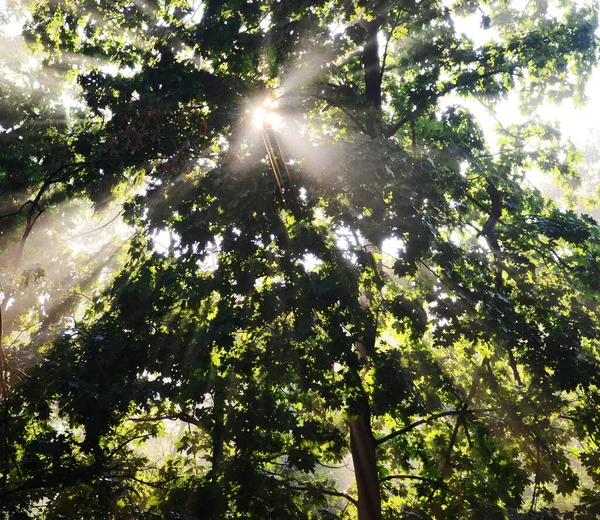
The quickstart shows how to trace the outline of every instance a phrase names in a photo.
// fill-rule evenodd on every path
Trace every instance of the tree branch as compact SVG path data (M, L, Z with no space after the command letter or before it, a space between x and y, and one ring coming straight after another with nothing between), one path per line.
M477 390L482 379L482 374L481 370L485 367L490 358L486 357L482 362L481 369L476 372L476 376L474 377L468 394L464 400L456 420L450 440L446 451L444 455L444 459L440 475L440 481L443 481L448 475L452 468L452 454L457 440L460 427L462 425L467 436L468 436L468 429L465 418L469 405L473 398Z
M316 98L322 100L339 109L355 124L361 133L367 134L366 128L358 118L342 105L337 103L332 99L328 97L321 95L316 96Z
M380 479L380 483L393 480L402 479L412 480L416 480L429 483L445 490L470 502L475 502L477 499L474 497L465 495L453 489L442 481L414 475L389 475Z
M157 422L165 420L180 420L187 423L192 424L202 429L203 425L199 420L188 414L182 413L166 414L161 416L149 417L133 417L128 419L129 421L134 422Z
M0 219L9 218L7 217L15 216L19 215L24 208L28 205L34 203L30 200L28 200L20 206L16 211L2 215L0 215Z
M415 113L411 113L404 116L396 123L391 126L383 135L387 138L391 137L397 133L400 128L410 120L411 120Z
M426 418L417 421L376 440L375 439L376 445L380 445L392 439L410 431L411 431L419 426L432 422L443 417L467 414L489 413L493 412L504 411L507 409L501 408L490 408L486 409L451 410L434 414Z
M347 501L351 503L355 506L358 506L358 501L354 498L346 493L330 490L321 489L314 487L313 488L300 486L295 486L289 485L288 488L299 491L312 491L316 490L321 493L325 495L333 496L346 499Z
M401 19L400 18L400 14L399 12L393 24L388 37L385 44L382 59L381 65L380 76L379 80L381 85L385 70L386 62L388 54L388 50L389 44L393 36L394 31L400 24L405 22L409 19L411 15L409 15Z

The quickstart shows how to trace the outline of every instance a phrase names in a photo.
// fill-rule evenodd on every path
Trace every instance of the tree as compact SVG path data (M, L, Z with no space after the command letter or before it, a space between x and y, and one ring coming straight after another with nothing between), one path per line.
M473 117L461 106L439 107L446 94L498 97L517 87L528 108L566 96L582 96L584 82L597 58L595 9L577 4L552 9L544 2L530 2L521 12L506 4L417 2L207 2L193 6L184 1L133 3L60 0L35 4L27 31L30 41L46 50L48 64L63 65L74 55L84 56L76 77L87 107L70 139L60 141L78 174L62 180L70 196L86 196L99 203L131 181L144 183L126 205L125 218L135 230L125 265L83 318L39 349L44 356L19 384L5 384L4 421L12 433L3 446L2 504L7 514L28 515L45 500L44 518L103 518L356 518L498 518L527 511L529 519L559 496L585 492L570 517L591 518L598 507L598 321L599 230L594 220L563 211L523 184L523 169L533 167L570 174L575 154L561 153L551 131L537 133L549 153L527 154L507 138L499 155L490 154ZM178 454L158 468L147 464L134 443L158 434L165 419L190 425L178 441ZM454 30L456 16L476 16L496 35L481 46ZM356 477L355 488L343 490L323 468L344 462L350 453ZM172 236L165 251L156 250L155 236L167 232Z

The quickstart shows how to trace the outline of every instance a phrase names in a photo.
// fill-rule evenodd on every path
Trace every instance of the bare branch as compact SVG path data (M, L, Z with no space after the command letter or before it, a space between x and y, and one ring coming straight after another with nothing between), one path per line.
M394 31L400 24L405 22L409 19L410 15L404 17L404 18L400 19L400 14L399 12L393 24L388 37L385 44L382 60L380 74L380 85L383 79L388 53L389 44L393 36Z
M24 208L28 205L34 203L30 200L28 200L20 206L16 211L2 215L0 215L0 219L6 218L19 215Z
M287 488L299 491L312 491L316 489L321 493L325 495L333 496L346 499L349 502L358 507L358 501L353 497L345 493L332 490L298 486L291 486L291 485Z
M105 476L105 478L117 478L125 480L126 479L132 480L139 483L156 489L160 489L164 488L164 485L173 481L182 478L178 476L156 482L151 482L135 477L130 474L124 473L122 474L110 474Z
M401 479L412 480L416 480L429 483L467 500L470 502L476 501L475 497L468 496L461 493L453 489L445 483L443 481L414 475L400 475L389 475L381 479L380 478L380 483L388 481Z
M69 237L68 239L63 242L67 242L72 239L91 234L97 231L100 231L108 226L115 221L121 216L123 215L124 211L119 211L115 216L108 221L101 225L97 227L90 230L79 233L75 235L68 235Z
M199 420L192 416L188 414L181 412L182 413L167 414L159 416L149 417L133 417L128 419L129 421L134 422L159 422L165 420L180 420L187 423L192 424L202 429L203 425Z
M389 138L396 134L401 127L403 126L414 117L414 113L412 113L402 117L399 121L394 124L384 133L385 137Z
M491 412L507 411L503 408L491 408L487 409L451 410L434 414L426 418L417 421L376 440L376 444L380 445L392 439L410 431L424 424L427 424L444 417L466 414L493 413Z
M367 134L366 128L360 120L346 108L342 105L336 102L332 99L322 95L318 95L320 96L315 96L316 98L324 101L341 110L357 127L362 133Z

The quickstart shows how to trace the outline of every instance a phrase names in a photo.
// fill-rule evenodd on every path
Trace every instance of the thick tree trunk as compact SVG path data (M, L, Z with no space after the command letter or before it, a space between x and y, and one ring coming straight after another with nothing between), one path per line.
M376 451L376 442L372 432L371 423L371 416L367 404L367 408L363 414L350 421L350 444L353 461L358 497L358 520L381 520L381 500ZM360 359L368 360L375 344L376 323L364 340L356 344ZM367 305L370 299L368 294L363 294L363 304Z
M379 21L376 19L368 22L364 20L361 24L367 33L367 37L363 52L363 61L367 107L367 115L366 124L367 132L371 137L375 137L381 132L381 111L382 103L381 80L381 65L379 57L378 31L379 27Z
M358 514L359 520L381 520L381 502L378 473L376 459L376 444L372 433L370 421L370 414L366 413L350 422L350 439L358 496Z
M217 376L214 381L213 406L213 427L211 433L212 446L211 469L212 475L213 495L212 510L204 512L209 513L206 517L217 520L225 517L227 504L223 492L223 484L222 480L224 453L224 425L225 415L224 411L225 391L225 381L221 378Z
M350 440L358 497L358 520L382 520L380 488L376 452L376 443L372 431L370 414L368 409L362 415L350 421ZM376 17L373 21L364 21L360 24L366 31L367 37L363 53L363 60L367 109L366 127L368 135L374 138L380 133L382 120L381 66L379 56L378 34L379 30L379 21ZM376 324L374 324L372 337L367 338L357 344L359 355L362 359L368 360L375 343ZM364 304L368 306L370 298L368 294L363 294Z

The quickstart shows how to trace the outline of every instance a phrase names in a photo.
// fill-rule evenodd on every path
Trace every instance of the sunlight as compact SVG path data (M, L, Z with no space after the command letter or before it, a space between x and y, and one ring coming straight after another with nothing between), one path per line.
M263 103L254 110L253 115L253 125L255 129L260 130L267 129L278 130L282 128L283 124L283 120L276 110L279 106L279 102L271 98L267 98Z

